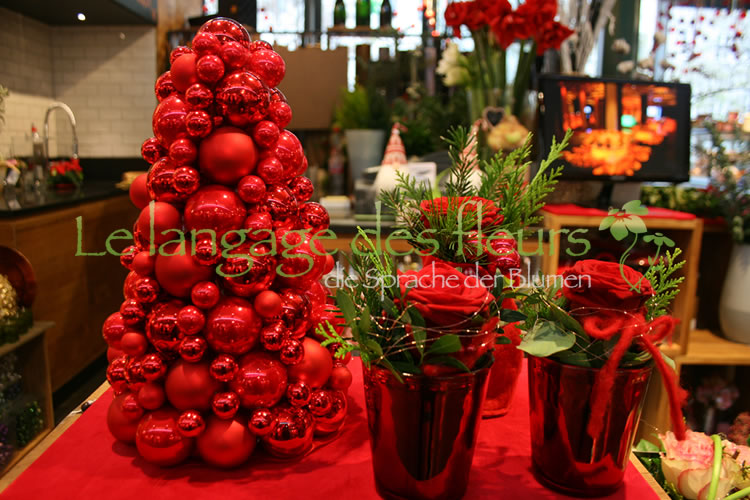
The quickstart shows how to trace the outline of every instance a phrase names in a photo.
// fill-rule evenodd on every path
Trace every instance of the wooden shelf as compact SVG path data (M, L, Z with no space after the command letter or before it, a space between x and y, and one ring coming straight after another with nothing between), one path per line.
M40 335L46 330L53 326L54 322L44 321L34 322L34 323L28 331L20 336L19 340L13 343L7 344L0 345L0 357L13 351Z
M750 365L750 345L734 342L719 336L708 330L695 330L690 333L686 353L676 358L676 362L680 365Z
M3 466L0 470L0 478L41 442L42 442L47 435L52 431L52 427L46 427L34 438L22 448L15 451L8 463Z

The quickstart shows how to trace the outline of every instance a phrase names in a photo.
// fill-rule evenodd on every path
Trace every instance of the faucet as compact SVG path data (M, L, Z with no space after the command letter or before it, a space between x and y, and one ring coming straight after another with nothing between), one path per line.
M52 112L56 109L62 109L67 115L72 128L73 144L73 158L78 158L78 141L76 129L76 122L75 117L70 107L64 103L58 101L53 103L46 111L44 123L44 138L43 136L45 155L48 166L49 164L49 118Z

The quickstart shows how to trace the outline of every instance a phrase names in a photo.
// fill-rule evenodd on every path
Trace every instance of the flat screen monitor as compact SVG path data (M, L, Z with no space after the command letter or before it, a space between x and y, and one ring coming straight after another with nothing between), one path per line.
M689 180L690 156L690 86L686 84L545 75L540 78L541 106L540 133L543 141L545 156L549 152L553 136L559 141L568 129L574 130L570 142L563 155L563 178L570 180L597 180L630 182L653 181L681 182Z

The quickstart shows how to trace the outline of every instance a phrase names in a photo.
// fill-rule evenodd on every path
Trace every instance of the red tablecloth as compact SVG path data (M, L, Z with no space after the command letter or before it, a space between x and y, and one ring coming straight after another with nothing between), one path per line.
M355 497L359 500L377 499L372 474L361 370L353 361L354 383L350 390L350 411L346 428L338 439L293 462L271 462L265 454L254 455L249 463L241 468L227 471L214 469L197 463L187 463L167 470L151 466L138 457L134 448L115 441L106 429L105 417L112 395L110 390L95 403L61 436L0 496L2 500L52 498L59 500L74 499L99 500L182 499L323 499L327 500ZM513 408L505 417L482 421L467 499L560 499L571 498L545 489L536 482L530 473L527 378L525 369L520 379ZM646 500L659 498L633 466L629 464L624 488L608 498Z
M602 210L595 208L584 207L573 204L548 204L543 208L547 212L558 215L604 217L607 215L607 211ZM694 214L656 207L648 207L648 214L641 217L645 218L662 218L680 220L691 220L697 218Z

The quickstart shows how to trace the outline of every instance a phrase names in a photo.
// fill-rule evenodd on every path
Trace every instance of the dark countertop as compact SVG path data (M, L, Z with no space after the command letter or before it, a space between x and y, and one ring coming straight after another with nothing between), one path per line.
M84 180L83 186L79 190L68 192L59 192L49 189L43 193L27 192L13 188L6 187L0 194L0 219L9 218L28 215L72 205L119 196L126 196L127 192L115 187L115 181L107 180Z

